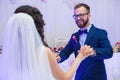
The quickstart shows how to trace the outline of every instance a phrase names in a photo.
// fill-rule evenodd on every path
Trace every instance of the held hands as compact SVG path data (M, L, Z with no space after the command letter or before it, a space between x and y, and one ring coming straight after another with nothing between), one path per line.
M78 49L78 57L82 59L84 59L88 57L88 56L92 56L95 55L95 52L92 47L91 49L90 46L84 45L84 47L83 45L79 51Z
M96 54L96 53L93 48L92 48L89 46L85 45L81 47L79 51L78 49L78 57L83 60L84 59L88 57L89 56L95 56ZM60 62L61 60L60 56L59 55L59 54L54 52L57 62Z

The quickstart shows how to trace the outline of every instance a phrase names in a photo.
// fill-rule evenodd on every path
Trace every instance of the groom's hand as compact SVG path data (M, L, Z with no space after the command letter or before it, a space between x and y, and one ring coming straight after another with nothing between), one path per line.
M56 58L57 62L60 62L61 60L61 59L58 53L54 53Z

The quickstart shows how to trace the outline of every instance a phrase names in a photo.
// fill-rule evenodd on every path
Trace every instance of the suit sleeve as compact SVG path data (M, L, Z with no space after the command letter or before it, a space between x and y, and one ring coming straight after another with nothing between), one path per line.
M71 54L73 51L72 42L72 38L71 38L68 43L65 47L60 53L59 56L60 54L61 60L60 62L62 62L68 58Z
M94 48L94 49L96 52L96 56L93 58L100 59L107 59L112 57L113 56L113 52L112 47L108 38L107 33L105 30L101 30L100 34L97 36L99 36L98 41L98 47Z

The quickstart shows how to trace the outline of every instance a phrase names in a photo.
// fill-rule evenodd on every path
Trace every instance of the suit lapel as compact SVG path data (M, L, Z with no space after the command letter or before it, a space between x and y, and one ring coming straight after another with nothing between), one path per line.
M95 34L95 30L96 30L94 26L93 24L89 31L87 37L85 41L85 44L87 44L91 41L89 40L92 40L92 36L96 35Z
M75 36L76 36L77 42L77 43L76 47L79 48L80 48L81 44L80 46L79 40L80 34L79 36L79 31L78 31Z

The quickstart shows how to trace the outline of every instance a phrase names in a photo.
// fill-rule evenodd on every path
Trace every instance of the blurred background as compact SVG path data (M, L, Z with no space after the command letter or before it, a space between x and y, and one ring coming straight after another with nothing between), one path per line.
M75 23L73 18L72 17L73 13L73 9L74 5L80 2L82 2L86 3L90 6L91 10L91 23L92 23L96 26L100 28L106 29L107 30L110 41L113 46L116 42L120 41L120 37L119 33L120 27L120 20L119 22L120 16L120 4L119 6L120 0L0 0L0 48L2 45L4 33L4 30L6 26L6 24L10 16L13 15L16 8L22 5L31 5L38 8L42 13L46 24L44 27L45 27L45 31L46 39L48 43L51 47L54 47L56 43L56 39L61 37L67 39L68 41L72 33L78 31L78 28Z

